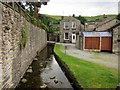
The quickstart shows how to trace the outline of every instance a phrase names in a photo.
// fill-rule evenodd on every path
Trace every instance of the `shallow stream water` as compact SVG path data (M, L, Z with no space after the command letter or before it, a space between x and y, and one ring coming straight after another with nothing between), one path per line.
M53 54L53 47L48 46L45 48L39 53L38 54L35 58L32 63L29 67L21 80L19 84L16 88L16 90L22 88L39 88L37 89L44 88L50 89L53 88L64 88L73 89L70 83L64 73L61 69L55 58Z

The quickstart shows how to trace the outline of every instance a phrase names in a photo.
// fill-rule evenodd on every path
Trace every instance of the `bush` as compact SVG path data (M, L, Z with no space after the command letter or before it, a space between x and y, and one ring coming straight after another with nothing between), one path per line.
M118 14L117 17L118 20L120 20L120 14Z

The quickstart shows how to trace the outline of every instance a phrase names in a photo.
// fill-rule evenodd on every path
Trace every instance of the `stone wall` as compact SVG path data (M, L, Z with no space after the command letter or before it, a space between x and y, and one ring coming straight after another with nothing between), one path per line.
M76 48L81 49L79 50L83 50L83 38L82 33L79 35L77 35L76 44L75 43Z
M120 52L119 49L119 44L118 40L120 35L120 31L119 30L120 26L113 29L113 44L112 49L114 53L116 53Z
M30 16L24 12L20 6L16 3L12 4L12 6L7 5L9 4L1 3L0 1L0 89L13 88L15 88L24 74L26 70L31 63L34 57L36 56L37 52L41 51L47 44L47 36L45 31L30 23L30 19L29 21Z
M2 46L2 42L1 44L2 40L2 27L1 29L2 25L2 13L1 13L0 14L0 87L2 87L1 82L2 84L2 50L1 52ZM0 12L1 12L1 4L0 2Z

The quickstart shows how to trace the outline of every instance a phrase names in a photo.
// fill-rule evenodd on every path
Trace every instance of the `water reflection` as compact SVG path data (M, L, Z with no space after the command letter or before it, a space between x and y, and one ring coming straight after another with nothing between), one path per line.
M54 56L51 56L52 58L51 62L47 64L47 66L41 74L42 81L47 84L48 87L55 88L72 88L68 80L65 76L58 64L55 59Z

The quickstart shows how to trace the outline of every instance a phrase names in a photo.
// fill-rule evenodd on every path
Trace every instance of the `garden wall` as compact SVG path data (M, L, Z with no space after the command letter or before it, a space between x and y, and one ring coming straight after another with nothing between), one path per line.
M46 32L35 25L32 24L30 20L30 16L16 3L9 4L0 2L0 89L13 88L15 88L24 74L26 70L31 63L34 57L36 56L37 52L40 52L47 44L47 36Z

